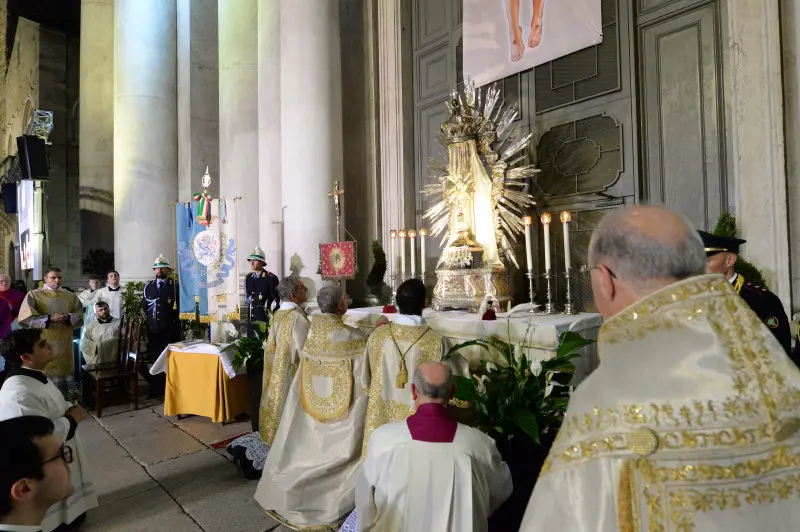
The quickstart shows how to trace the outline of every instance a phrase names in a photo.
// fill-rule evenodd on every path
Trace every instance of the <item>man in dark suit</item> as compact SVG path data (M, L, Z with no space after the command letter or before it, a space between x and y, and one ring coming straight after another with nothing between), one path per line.
M707 272L723 274L737 292L748 304L770 330L791 357L791 333L789 321L782 304L779 298L764 286L745 281L743 277L733 271L739 251L740 246L746 242L742 239L711 234L703 231L698 231L703 241L707 257Z
M22 416L0 422L0 497L0 531L38 531L48 509L57 502L68 498L74 491L70 478L69 464L72 460L72 449L53 434L54 426L51 420L37 416Z
M260 247L256 247L250 254L248 258L252 271L245 277L245 293L246 301L249 307L248 326L248 336L253 337L253 332L251 322L256 321L268 322L267 310L276 310L280 304L280 298L277 292L279 281L276 275L265 270L266 262L265 254Z
M169 262L160 254L154 262L155 279L148 281L144 288L141 306L147 317L148 343L148 356L151 363L155 361L167 345L181 340L181 327L179 317L179 290L178 283L170 278L171 268ZM142 372L150 387L150 398L163 396L166 382L166 375L162 373L157 375L151 375L142 365Z

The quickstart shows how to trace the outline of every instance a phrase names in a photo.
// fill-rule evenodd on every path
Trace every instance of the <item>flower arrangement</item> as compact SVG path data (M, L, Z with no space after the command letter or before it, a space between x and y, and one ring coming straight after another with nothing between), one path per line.
M264 353L267 336L267 323L260 321L252 321L254 338L244 336L239 338L234 342L222 349L223 352L231 351L235 353L234 359L231 364L236 371L244 364L249 372L255 371L259 371L263 368L264 360Z
M579 349L595 342L568 330L561 335L556 355L549 360L541 361L528 359L525 344L515 344L491 337L465 342L453 347L448 354L470 346L478 346L501 355L497 363L482 360L480 370L469 378L455 376L457 399L471 402L475 407L473 425L497 440L510 440L516 437L528 437L537 445L546 437L551 440L563 421L571 390L570 382L576 369L571 360L580 356Z

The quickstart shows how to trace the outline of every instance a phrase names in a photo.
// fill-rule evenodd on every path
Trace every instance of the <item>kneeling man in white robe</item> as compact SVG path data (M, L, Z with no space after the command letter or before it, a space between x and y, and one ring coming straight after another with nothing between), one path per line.
M86 468L86 460L80 439L76 432L78 425L88 415L82 408L65 401L59 389L44 374L44 370L53 359L53 349L40 329L21 329L10 333L0 347L10 373L0 391L0 421L22 416L40 416L49 418L54 424L54 435L67 442L72 450L72 461L69 468L74 491L69 497L53 505L48 511L42 524L42 532L50 532L62 524L69 524L83 518L85 513L98 505L91 479Z
M300 367L292 382L276 436L254 498L275 519L295 529L338 525L355 506L355 478L360 462L367 403L367 397L358 380L364 364L366 337L360 330L342 324L342 317L347 309L347 300L339 287L327 286L318 291L317 302L322 313L313 315L308 336L301 353Z
M356 483L356 509L360 531L398 532L403 531L454 532L487 531L488 518L512 493L512 483L510 473L491 438L478 430L456 422L449 417L446 407L454 392L451 369L441 362L426 362L419 365L414 374L412 390L417 412L403 421L383 425L372 433L364 462Z
M84 327L84 332L80 344L82 354L87 366L94 368L115 365L119 360L120 319L113 318L110 314L110 306L104 301L97 301L94 307L95 318Z

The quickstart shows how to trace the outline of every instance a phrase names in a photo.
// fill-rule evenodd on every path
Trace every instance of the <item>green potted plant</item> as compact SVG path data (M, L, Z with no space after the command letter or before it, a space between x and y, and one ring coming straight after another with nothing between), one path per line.
M265 346L267 338L267 323L260 321L252 321L252 327L253 337L240 337L234 342L225 347L222 352L234 352L233 368L238 371L244 364L246 370L250 402L250 410L251 426L254 431L258 430L259 409L261 397Z
M578 351L593 342L569 330L561 335L557 352L553 358L543 361L530 360L525 354L527 341L515 344L491 337L470 341L454 346L449 353L471 346L482 347L492 354L498 354L497 362L482 360L480 369L469 378L456 376L456 398L473 403L472 425L486 433L496 441L498 449L511 470L514 490L511 496L490 520L490 529L503 530L518 530L528 502L540 470L564 418L571 391L570 383L575 371L573 359L582 355Z

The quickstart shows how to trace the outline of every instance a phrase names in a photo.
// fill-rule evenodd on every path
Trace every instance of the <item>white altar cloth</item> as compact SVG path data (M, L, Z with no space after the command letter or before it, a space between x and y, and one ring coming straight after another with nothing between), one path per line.
M596 340L602 320L601 314L583 313L575 315L554 314L550 315L521 312L511 314L498 312L496 321L483 321L477 314L459 311L435 311L431 309L425 309L423 315L431 329L448 338L453 345L489 336L493 336L507 342L526 346L526 354L533 360L545 360L553 357L557 349L560 335L566 331L573 331L585 338ZM350 326L357 327L368 334L374 329L378 320L383 315L392 322L399 314L382 314L382 307L368 307L348 310L343 321ZM573 361L576 367L576 378L574 384L578 383L596 368L599 362L594 344L584 348L583 356ZM461 354L467 358L472 368L478 365L483 358L498 361L478 346L461 350Z
M202 354L215 355L219 357L226 375L231 379L246 372L244 364L237 372L233 367L233 360L236 355L232 352L224 352L220 351L229 344L214 345L202 342L191 341L181 343L169 344L162 352L149 370L150 374L154 375L167 372L168 351L189 353L196 354Z

